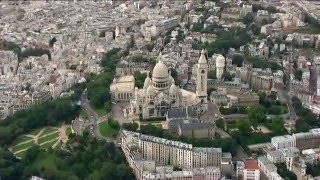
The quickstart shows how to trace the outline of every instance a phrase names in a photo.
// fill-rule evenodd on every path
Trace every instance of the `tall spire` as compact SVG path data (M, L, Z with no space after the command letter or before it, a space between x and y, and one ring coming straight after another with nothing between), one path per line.
M163 58L162 52L160 50L158 57L158 62L162 61L160 62L162 62Z
M205 54L206 52L203 48L201 51L201 54L199 58L198 63L202 64L206 64L207 62L207 60Z

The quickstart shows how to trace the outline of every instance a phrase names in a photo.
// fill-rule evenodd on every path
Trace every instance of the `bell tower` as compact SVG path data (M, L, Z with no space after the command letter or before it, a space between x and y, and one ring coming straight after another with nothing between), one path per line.
M207 97L207 80L208 68L207 59L205 55L205 50L202 50L201 53L200 57L198 61L197 67L197 71L196 88L196 94L199 99L201 99L202 104L201 107L201 112L203 112L207 111L208 106Z

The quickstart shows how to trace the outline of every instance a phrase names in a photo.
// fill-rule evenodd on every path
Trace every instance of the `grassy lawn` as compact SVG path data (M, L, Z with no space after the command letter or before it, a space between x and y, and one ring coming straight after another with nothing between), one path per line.
M44 137L40 137L38 141L38 144L42 144L44 142L49 141L53 139L55 139L59 137L59 133L58 132Z
M56 141L49 142L42 145L41 144L41 148L45 149L52 148L52 146L58 141L54 140Z
M35 145L36 144L32 141L30 141L30 142L16 146L13 146L12 148L13 152L14 152L24 149L28 148Z
M107 121L105 121L99 124L99 130L101 134L102 135L106 137L113 138L116 136L119 130L118 129L114 129L110 127Z
M58 131L59 130L55 127L47 127L43 132L41 135L42 136L46 134L47 134Z
M40 152L37 157L33 164L31 165L32 167L32 169L36 169L41 170L42 166L43 167L47 169L51 169L56 170L57 168L57 166L55 162L55 157L54 155L49 153L50 152Z
M59 135L58 127L44 127L44 130L45 129L41 135L38 140L38 145L44 144L41 147L41 148L46 149L49 147L51 147L57 142ZM20 135L14 142L12 147L12 152L14 153L18 151L26 149L36 145L33 140L33 139L24 135ZM39 128L41 129L37 129L31 132L30 135L37 135L43 128ZM24 156L25 151L24 151L14 155L20 158ZM68 127L66 131L66 133L68 136L71 132L71 127ZM118 131L111 128L112 131L111 138L113 133ZM61 148L62 143L60 142L57 147ZM44 143L48 141L51 141L47 143ZM27 142L23 144L21 144L23 142Z
M71 133L72 132L71 127L68 127L66 131L66 135L69 136Z
M19 158L23 158L25 155L26 151L21 151L23 152L20 152L16 154L14 155Z
M31 140L33 139L24 135L22 135L20 136L15 140L13 144L16 145L23 142L30 140Z

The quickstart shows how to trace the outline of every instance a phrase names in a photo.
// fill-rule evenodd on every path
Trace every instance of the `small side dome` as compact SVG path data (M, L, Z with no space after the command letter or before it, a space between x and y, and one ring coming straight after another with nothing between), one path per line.
M143 89L147 89L149 87L151 80L152 79L148 76L147 76L144 82L144 84Z
M147 95L150 96L155 96L156 94L156 92L153 86L152 85L148 85L150 86L147 88Z
M198 61L199 64L206 64L207 62L207 60L205 56L205 51L206 50L202 49L200 57Z
M174 79L170 74L169 78L169 82L173 82L174 84Z
M176 85L174 83L173 81L173 83L170 87L169 92L171 94L178 94L178 89Z

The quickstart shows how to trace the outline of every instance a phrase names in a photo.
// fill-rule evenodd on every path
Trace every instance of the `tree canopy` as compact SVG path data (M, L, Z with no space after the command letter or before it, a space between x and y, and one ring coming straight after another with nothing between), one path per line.
M91 81L87 83L88 97L89 101L90 99L90 103L93 108L98 109L105 108L108 112L111 108L111 96L109 90L110 85L113 81L115 73L116 65L119 59L119 55L118 54L120 50L121 49L112 49L104 55L101 61L101 65L105 71L101 73L101 74L93 76Z
M303 74L302 70L299 69L295 71L294 76L296 80L301 81L302 79L302 74Z
M254 14L252 13L248 13L244 16L243 21L243 23L247 25L249 25L254 22Z
M241 67L243 63L244 60L242 55L238 54L237 54L233 56L232 60L232 64L236 65L237 67Z
M51 150L45 151L34 146L33 148L28 149L26 155L22 160L25 169L23 173L23 179L26 179L32 175L36 175L46 179L127 179L125 180L135 179L130 168L126 163L125 158L116 148L114 143L107 143L104 141L91 138L88 132L86 132L81 136L70 135L69 140L66 146L66 150ZM37 164L40 159L49 157L54 159L51 164Z
M56 125L61 122L70 123L74 119L79 116L81 108L77 105L75 100L73 98L75 97L67 97L65 98L60 98L52 101L48 101L32 107L28 109L19 111L12 115L7 117L6 119L0 122L0 144L8 144L14 140L18 136L31 131L37 128L45 126L52 126Z
M284 163L280 163L276 164L277 167L277 171L280 176L285 179L286 178L290 179L291 180L297 180L297 176L293 172L288 170L286 164Z
M135 82L135 86L141 89L142 87L143 89L144 83L144 82L146 78L148 75L147 73L142 73L138 71L137 70L134 74Z
M266 116L262 107L260 106L252 106L247 109L248 115L249 118L253 126L255 126L259 123L263 123L265 121L266 117Z

